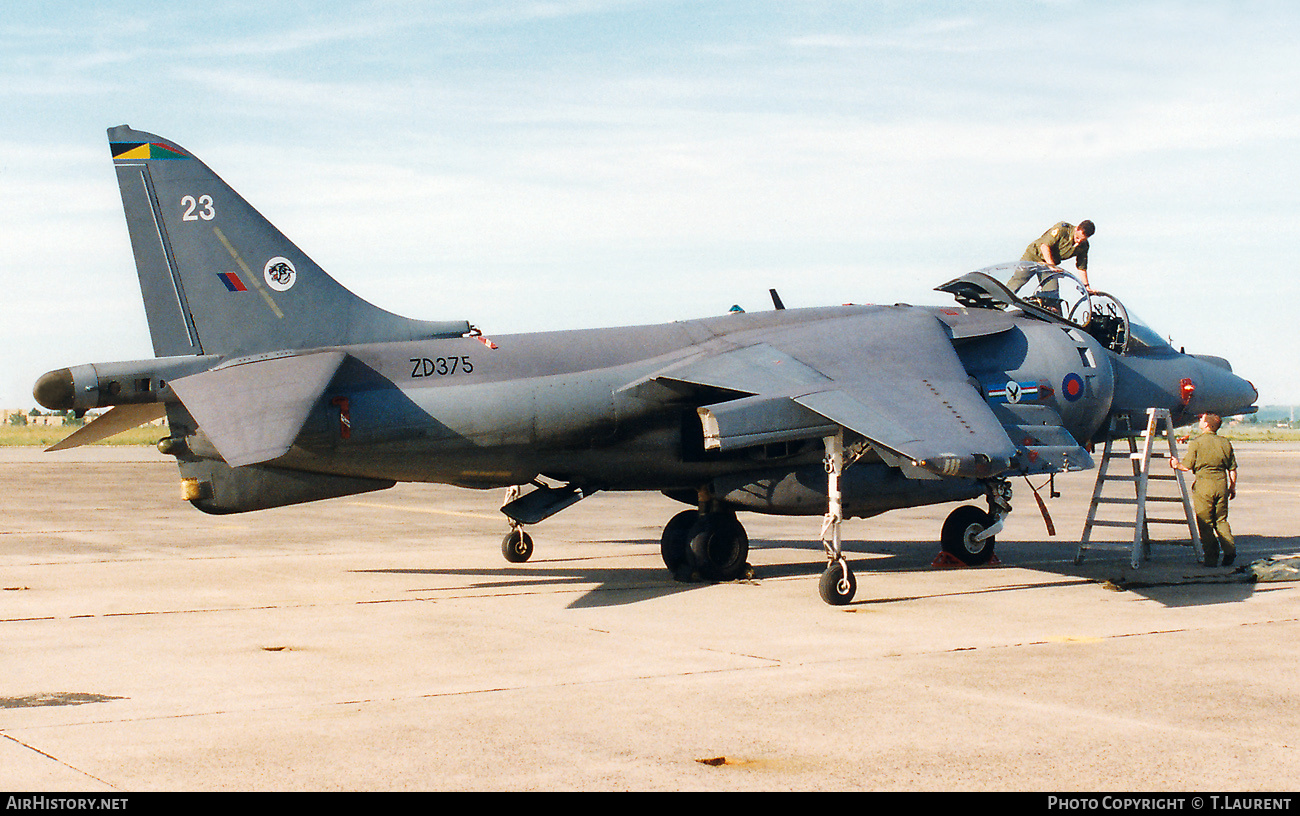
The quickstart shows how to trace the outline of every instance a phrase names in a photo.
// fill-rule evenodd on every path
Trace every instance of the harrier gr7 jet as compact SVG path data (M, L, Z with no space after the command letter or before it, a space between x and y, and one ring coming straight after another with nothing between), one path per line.
M777 309L659 325L485 337L466 321L425 322L400 317L367 303L337 283L189 151L157 136L120 125L108 134L156 357L148 360L78 365L41 376L33 393L47 409L113 408L51 449L83 445L165 415L171 431L158 448L178 461L185 497L208 514L244 512L383 489L399 481L438 482L475 488L524 487L502 510L513 522L502 548L511 561L527 560L533 544L520 525L536 523L598 490L655 490L690 506L667 522L661 539L664 564L679 577L732 580L745 571L749 540L737 512L821 516L827 563L820 594L831 604L851 601L857 585L840 543L841 520L901 508L984 497L986 508L963 504L948 517L940 534L942 548L968 564L986 562L1010 506L1010 477L1091 467L1085 445L1101 435L1111 414L1166 407L1183 421L1204 410L1229 415L1252 411L1257 392L1221 359L1182 355L1134 320L1109 296L1083 297L1072 309L1048 308L1019 299L993 278L998 270L971 273L940 287L959 301L954 307L862 306L804 309Z

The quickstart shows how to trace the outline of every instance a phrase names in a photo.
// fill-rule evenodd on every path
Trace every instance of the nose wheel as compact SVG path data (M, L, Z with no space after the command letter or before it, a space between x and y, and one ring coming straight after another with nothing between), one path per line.
M989 506L988 512L976 506L965 505L957 508L946 519L942 527L940 542L942 550L968 566L984 565L993 559L996 535L1002 530L1006 517L1010 512L1011 484L1004 479L987 480L985 484Z
M955 509L947 518L942 526L940 543L942 550L968 566L982 565L992 559L995 543L994 536L986 533L994 524L992 515L977 507L966 505Z

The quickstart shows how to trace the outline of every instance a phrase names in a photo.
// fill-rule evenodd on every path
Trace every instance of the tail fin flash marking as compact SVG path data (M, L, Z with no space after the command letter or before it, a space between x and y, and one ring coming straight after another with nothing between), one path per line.
M230 292L246 292L247 288L236 273L218 273L219 278Z
M177 160L190 158L184 154L164 144L144 142L127 142L123 143L111 143L112 156L115 161L167 160Z

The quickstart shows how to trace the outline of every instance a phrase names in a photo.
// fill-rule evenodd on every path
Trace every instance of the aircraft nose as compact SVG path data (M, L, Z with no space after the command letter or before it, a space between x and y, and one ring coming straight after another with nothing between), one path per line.
M1209 412L1225 415L1247 413L1258 399L1258 393L1252 383L1234 374L1228 369L1212 362L1202 360L1193 378L1194 392L1187 408L1197 414Z

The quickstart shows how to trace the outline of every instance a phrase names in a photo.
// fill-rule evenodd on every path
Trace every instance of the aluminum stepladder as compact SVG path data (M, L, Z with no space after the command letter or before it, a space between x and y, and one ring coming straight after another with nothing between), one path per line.
M1198 561L1203 561L1203 552L1190 495L1183 472L1164 468L1154 474L1151 470L1152 459L1166 463L1169 457L1178 457L1170 410L1155 408L1149 410L1146 429L1140 434L1142 443L1139 449L1127 415L1117 415L1112 418L1096 480L1093 495L1074 564L1081 564L1087 551L1093 527L1132 527L1134 531L1131 560L1132 568L1139 568L1141 560L1150 558L1149 523L1158 523L1187 525L1194 552ZM1102 520L1097 518L1098 507L1103 504L1135 505L1135 520ZM1147 515L1147 501L1183 504L1184 518L1155 518ZM1114 482L1132 482L1135 488L1135 498L1102 496L1104 485ZM1149 482L1177 481L1179 496L1150 496ZM1132 463L1132 475L1107 473L1111 461L1126 456ZM1168 453L1153 451L1153 445L1161 421L1168 443ZM1114 450L1117 439L1127 439L1129 451Z

